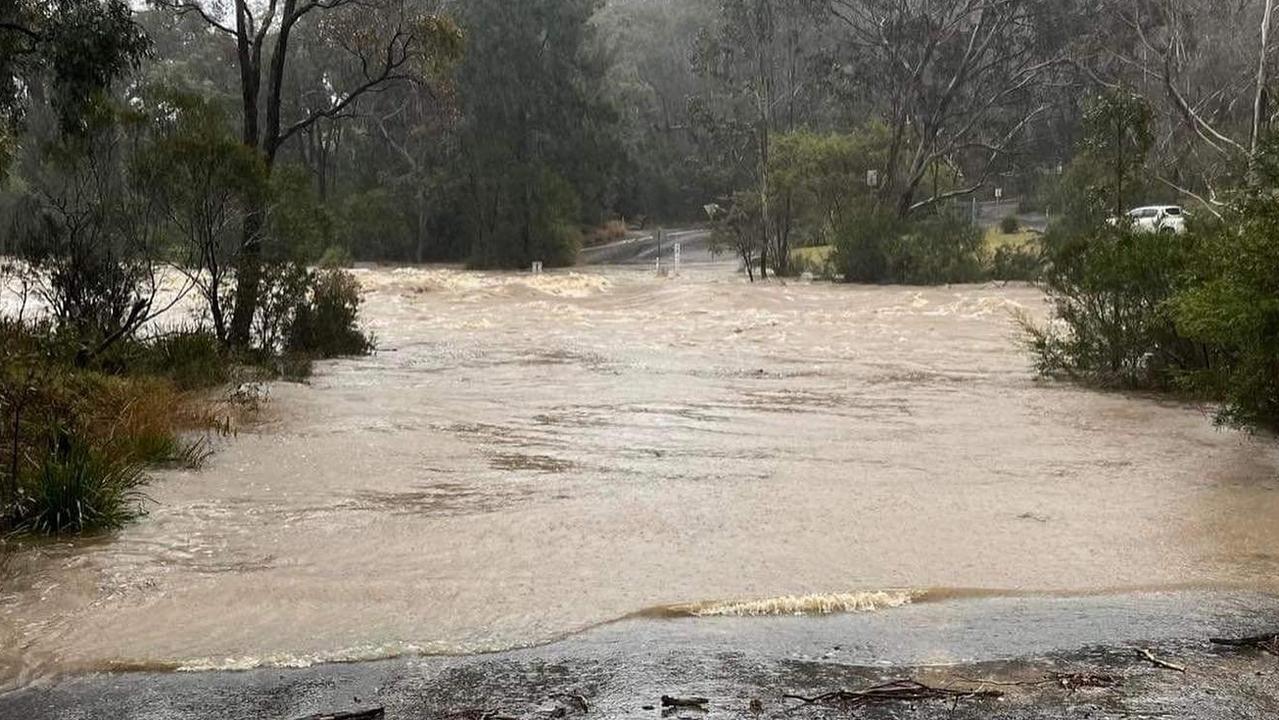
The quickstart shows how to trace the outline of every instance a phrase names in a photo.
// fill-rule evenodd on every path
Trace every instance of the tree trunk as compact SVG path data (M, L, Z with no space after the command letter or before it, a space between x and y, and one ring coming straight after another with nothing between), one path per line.
M253 317L255 313L260 273L260 238L265 208L260 200L254 199L257 206L245 217L236 267L236 289L229 337L230 345L243 348L249 344ZM254 47L247 18L246 0L236 0L237 54L241 80L242 120L242 143L255 151L261 148L261 137L259 125L259 101L261 78L261 47Z
M1270 31L1275 0L1266 0L1261 30L1258 70L1256 80L1256 92L1254 100L1250 152L1250 165L1255 166L1262 138L1266 130L1267 119L1268 73L1268 51Z

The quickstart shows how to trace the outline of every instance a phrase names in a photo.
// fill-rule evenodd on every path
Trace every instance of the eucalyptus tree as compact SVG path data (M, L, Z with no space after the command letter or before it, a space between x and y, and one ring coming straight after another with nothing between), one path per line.
M828 89L826 72L831 66L820 29L828 18L823 3L812 0L721 0L715 22L703 35L696 58L699 71L718 84L718 92L708 93L701 118L721 126L747 128L749 133L736 135L749 144L746 152L729 147L729 151L749 163L747 171L758 197L757 214L762 224L761 275L766 277L769 266L786 275L789 268L792 221L792 200L786 192L777 193L770 179L770 156L775 133L792 132L813 119Z
M1155 154L1157 179L1175 190L1199 198L1204 208L1216 213L1225 202L1224 196L1230 189L1257 180L1257 163L1273 126L1276 109L1272 106L1275 0L1239 0L1227 3L1210 0L1160 0L1142 3L1101 0L1086 59L1089 76L1100 85L1128 88L1150 99L1156 112Z
M615 135L616 115L602 86L608 65L591 19L602 4L597 0L470 0L461 6L459 18L468 37L468 53L457 71L461 110L457 175L464 179L466 229L472 239L473 261L480 265L513 267L540 260L549 266L574 262L580 224L599 221L614 199L620 148Z
M877 111L891 130L890 150L881 185L881 199L902 217L952 197L968 195L984 188L1034 122L1050 107L1047 93L1065 56L1061 29L1050 12L1055 0L831 0L831 7L849 47L853 74L883 100ZM962 169L963 182L946 191L924 193L925 179L940 164Z
M393 84L417 81L444 59L459 55L463 39L457 26L436 8L402 0L232 0L229 5L222 0L153 0L157 6L201 18L213 32L225 35L234 42L240 94L241 143L262 155L269 176L284 145L323 121L349 118L362 98ZM326 75L327 85L318 102L304 106L296 116L284 117L286 80L295 52L294 35L309 27L322 30L324 40L341 49L341 62ZM233 344L247 345L255 313L262 262L262 240L267 208L260 207L245 217L236 273L237 283L230 335Z
M86 116L91 106L115 80L138 66L147 55L150 47L146 35L134 21L129 4L123 0L64 0L56 3L39 0L8 0L0 5L0 128L0 159L10 155L25 112L31 103L47 103L55 109L58 122L63 132L78 133L87 129L90 123Z

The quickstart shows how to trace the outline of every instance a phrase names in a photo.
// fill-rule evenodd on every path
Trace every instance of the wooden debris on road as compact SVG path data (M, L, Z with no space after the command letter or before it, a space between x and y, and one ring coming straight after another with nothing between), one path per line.
M1150 650L1142 648L1136 648L1138 654L1151 663L1158 667L1178 672L1185 673L1186 667L1157 658Z
M1056 672L1049 675L1048 679L1064 689L1072 691L1087 688L1110 688L1117 687L1123 684L1123 677L1103 672L1076 672L1072 673Z
M663 695L661 698L661 706L665 708L703 708L709 703L709 699L700 697L689 697L683 698Z
M805 704L837 704L851 707L900 702L912 702L928 700L941 700L990 699L1003 697L1003 692L992 690L960 690L945 688L934 688L915 681L907 680L899 680L858 691L836 691L811 698L793 694L784 695L785 698L801 701Z
M1279 634L1263 635L1236 639L1216 638L1209 639L1212 644L1240 648L1258 649L1273 655L1279 656Z
M307 716L298 720L384 720L385 716L385 711L383 707L378 707L366 710L336 713L324 713Z

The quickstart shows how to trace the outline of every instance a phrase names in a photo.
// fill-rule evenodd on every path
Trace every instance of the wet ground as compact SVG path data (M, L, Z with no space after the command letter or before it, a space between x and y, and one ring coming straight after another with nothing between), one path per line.
M968 599L877 613L808 618L634 619L611 624L548 646L481 656L400 659L289 670L260 669L241 672L97 674L0 697L4 717L59 719L111 717L135 720L190 720L209 718L300 718L319 714L384 708L387 718L644 718L855 717L996 718L1271 718L1279 711L1279 658L1254 650L1235 650L1209 644L1209 637L1249 635L1274 629L1263 618L1279 618L1279 598L1201 593L1154 593L1115 598ZM904 679L962 696L856 707L834 699L810 704L787 695L815 699L836 691L857 691ZM707 699L704 708L662 709L661 697ZM1183 671L1154 664L1142 652Z
M238 713L256 702L269 718L316 711L349 681L404 689L398 701L408 718L444 708L414 698L446 672L483 674L500 665L522 680L508 686L512 700L535 703L543 685L600 677L599 704L619 717L670 679L661 668L721 670L726 684L761 692L801 681L785 638L819 629L801 653L820 658L818 644L865 648L844 664L963 664L1045 657L1121 640L1193 643L1212 633L1267 629L1279 583L1279 454L1272 439L1216 429L1206 408L1039 382L1018 343L1018 316L1043 317L1043 296L1030 287L862 288L798 283L749 286L726 265L690 265L662 280L646 268L595 268L537 276L469 273L444 268L360 271L378 354L323 365L310 385L275 385L264 425L225 442L206 470L159 477L149 518L108 539L40 544L20 552L0 597L0 683L19 692L0 698L0 709L78 718L74 707L119 707L123 717L199 717L168 709L188 697ZM741 662L783 675L765 685L738 671ZM1032 622L1008 625L1009 608L1040 608ZM464 694L473 682L444 680L436 690ZM157 674L92 675L121 667Z

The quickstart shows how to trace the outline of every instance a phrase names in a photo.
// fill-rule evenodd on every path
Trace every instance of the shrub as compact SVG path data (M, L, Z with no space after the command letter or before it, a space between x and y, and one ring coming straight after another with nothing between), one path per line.
M146 497L143 493L147 480L141 465L90 447L81 439L72 438L65 440L67 446L45 456L38 469L22 477L12 516L13 526L20 531L50 535L113 529L120 527L143 514Z
M223 384L229 380L230 360L222 345L213 333L198 327L180 327L147 339L135 339L121 344L103 357L98 367L112 374L149 375L170 379L180 390L206 389Z
M1029 243L1017 246L1005 245L997 248L990 261L990 275L992 279L1003 282L1016 281L1032 282L1039 279L1043 266L1043 254L1035 245Z
M1195 229L1203 238L1191 260L1193 278L1171 303L1177 330L1205 346L1203 367L1184 378L1188 387L1224 401L1218 418L1223 422L1239 425L1279 426L1279 243L1279 212L1269 191L1259 191L1226 213L1225 221L1213 227Z
M313 274L308 298L296 306L289 331L286 348L289 352L329 358L347 355L362 355L372 351L372 342L358 327L359 308L362 301L359 282L350 273L338 270L326 270Z
M306 303L313 280L312 273L300 265L290 262L267 264L262 269L256 315L254 319L254 340L262 359L268 359L287 345L297 308Z
M183 396L172 379L146 371L151 362L160 367L167 352L170 359L187 353L205 358L204 351L178 350L189 341L203 348L205 341L193 334L145 344L135 340L112 349L98 370L73 365L60 340L49 325L0 320L0 461L0 526L29 532L50 533L76 532L117 526L137 514L145 465L163 463L197 466L209 452L203 441L187 442L180 435L185 430L206 429L211 421L195 398Z
M964 213L943 210L912 224L910 231L896 238L888 247L889 275L892 282L913 285L930 285L977 282L984 279L982 256L984 237L980 229L968 219Z
M1105 385L1150 388L1174 388L1180 374L1200 367L1202 349L1181 334L1175 324L1170 303L1181 288L1191 256L1192 237L1162 236L1103 224L1083 237L1065 237L1051 231L1046 239L1049 261L1044 274L1045 289L1053 306L1055 318L1044 328L1023 323L1040 373L1052 376L1065 376Z
M1020 223L1018 219L1015 215L1009 215L1002 219L1000 223L1000 230L1003 234L1008 235L1016 234L1020 229Z
M902 230L903 224L896 216L875 209L849 217L844 223L836 239L833 263L846 282L877 283L889 281L889 269L888 246L893 243Z
M849 218L837 239L833 260L835 268L842 274L846 282L891 283L914 285L979 282L985 275L982 258L983 236L979 228L970 222L964 213L945 210L911 221L899 219L895 216L875 210Z

